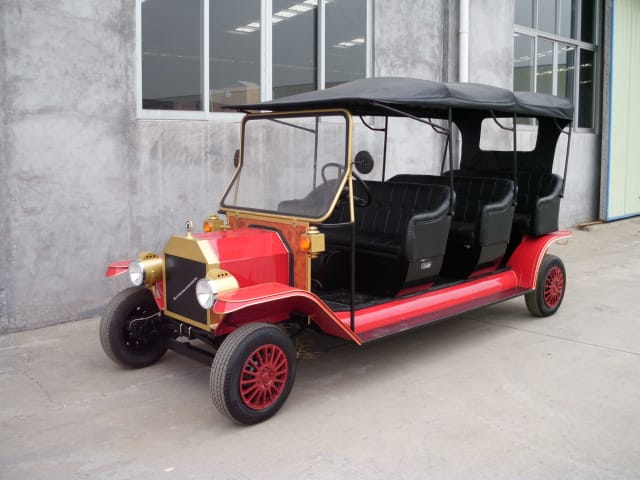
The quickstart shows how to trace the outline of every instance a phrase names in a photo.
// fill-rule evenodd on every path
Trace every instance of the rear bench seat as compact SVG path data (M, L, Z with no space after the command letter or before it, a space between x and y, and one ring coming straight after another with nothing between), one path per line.
M563 181L560 176L550 173L538 173L519 171L517 182L518 192L513 227L513 231L534 236L538 236L558 230L558 220ZM514 174L502 171L493 173L470 170L455 170L454 175L481 177L494 176L512 179Z
M464 261L470 269L499 259L504 255L510 236L514 215L514 188L513 181L505 178L492 178L465 176L454 176L454 190L456 194L455 210L448 239L448 257L459 256L461 248L471 253ZM392 178L388 182L419 183L438 183L448 185L450 181L449 176L414 175L402 174Z
M355 218L358 287L376 291L375 281L392 287L383 289L385 295L392 294L399 289L438 275L444 255L451 219L449 212L451 196L449 187L445 185L432 185L411 183L366 181L372 197L367 207L356 207ZM348 250L351 246L351 228L324 228L327 247ZM348 204L339 204L326 223L347 223L350 219ZM358 183L354 183L354 196L366 197ZM386 276L382 281L380 275Z
M529 235L538 236L558 230L558 222L561 194L563 181L561 177L555 174L543 173L530 173L520 172L518 176L518 200L515 212L514 225L514 230Z

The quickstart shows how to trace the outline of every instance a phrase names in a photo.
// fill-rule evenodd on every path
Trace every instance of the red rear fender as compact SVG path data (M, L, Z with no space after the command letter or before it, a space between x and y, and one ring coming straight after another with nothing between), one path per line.
M572 233L569 231L559 231L538 237L531 237L525 236L513 253L508 262L508 266L511 266L517 277L518 285L523 288L532 289L536 288L536 282L539 269L543 258L547 250L551 244L561 239L571 237Z

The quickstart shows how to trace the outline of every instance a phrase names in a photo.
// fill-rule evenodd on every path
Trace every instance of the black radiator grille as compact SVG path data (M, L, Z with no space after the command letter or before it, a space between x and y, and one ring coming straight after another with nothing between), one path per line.
M195 291L197 281L201 278L205 277L206 271L206 267L204 263L199 262L167 254L165 258L166 292L166 300L167 310L203 324L207 324L207 311L200 306L197 301Z

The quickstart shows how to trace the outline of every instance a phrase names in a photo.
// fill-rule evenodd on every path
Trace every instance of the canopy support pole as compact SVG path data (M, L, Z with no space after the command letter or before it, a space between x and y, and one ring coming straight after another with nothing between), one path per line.
M384 182L385 178L386 164L387 153L388 131L388 123L389 117L385 115L385 124L384 128L377 128L372 126L367 123L362 115L359 115L360 119L363 124L370 130L380 132L384 132L384 143L383 158L382 181Z
M453 217L455 209L453 173L453 167L452 140L452 110L450 106L448 109L448 134L446 140L446 150L448 150L449 158L449 166L450 200L449 213L451 217Z
M560 193L560 197L564 199L564 193L566 182L570 150L571 138L571 131L572 133L571 122L568 126L569 128L567 133L563 130L560 132L567 135L567 144L565 157L565 161L563 177L563 181L562 188Z
M385 118L384 136L383 157L382 179L383 183L385 180L386 168L387 158L388 136L388 122L389 118L387 115Z
M498 127L502 129L507 131L511 131L513 135L513 159L514 193L513 206L517 206L518 183L517 152L517 114L513 113L512 117L513 123L513 127L507 127L501 124L498 120L493 109L490 112L494 121Z

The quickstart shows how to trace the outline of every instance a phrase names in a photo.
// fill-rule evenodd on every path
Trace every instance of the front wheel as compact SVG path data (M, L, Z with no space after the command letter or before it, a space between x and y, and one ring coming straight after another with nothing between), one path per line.
M558 309L563 299L566 287L566 273L562 260L556 256L552 255L545 255L541 263L537 279L536 290L525 295L525 302L528 309L533 315L540 317L545 317L554 314Z
M272 417L284 404L292 388L296 372L296 353L294 343L281 328L267 323L251 323L240 327L231 333L222 343L213 360L210 375L210 388L213 402L220 412L235 422L248 425L258 423Z
M160 330L160 313L156 303L150 291L142 287L131 287L120 292L109 302L101 319L100 326L100 339L103 349L109 358L120 365L132 368L142 368L156 363L165 353L167 349L166 342Z

